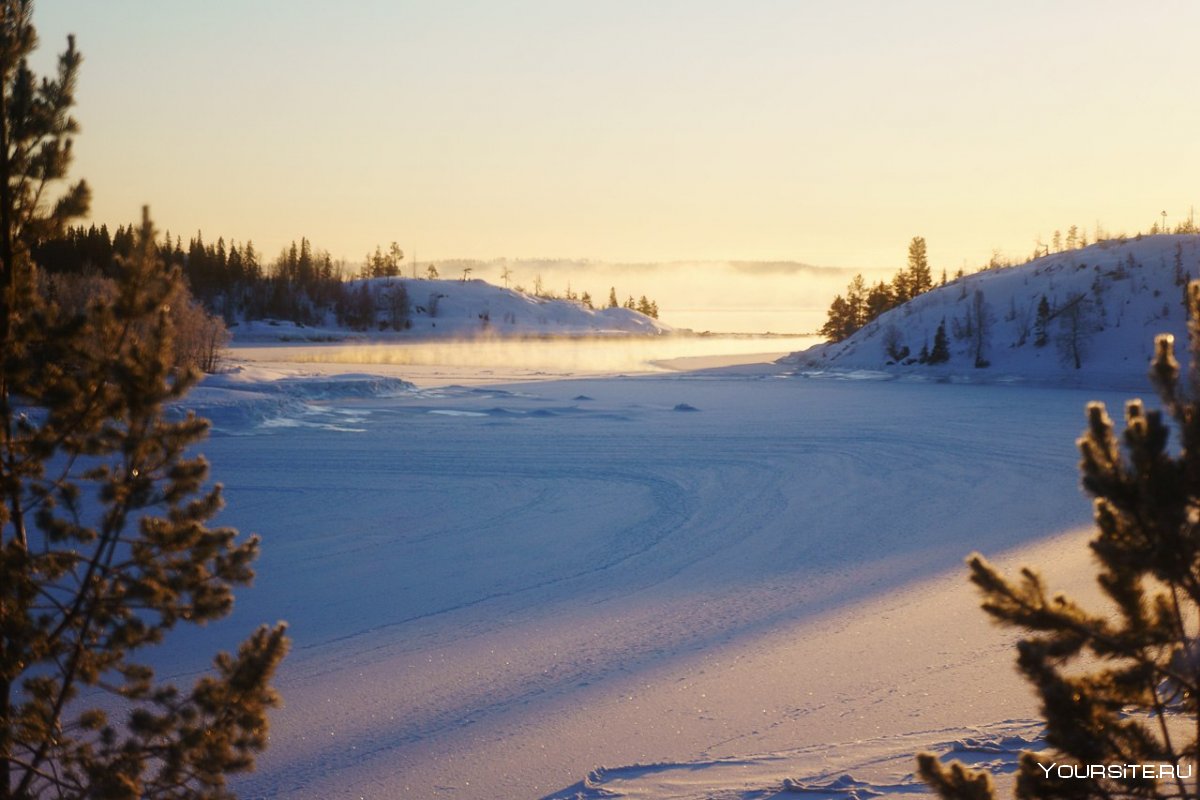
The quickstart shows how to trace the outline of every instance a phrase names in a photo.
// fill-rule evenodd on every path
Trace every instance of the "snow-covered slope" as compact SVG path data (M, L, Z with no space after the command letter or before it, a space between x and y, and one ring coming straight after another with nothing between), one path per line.
M374 339L380 335L409 338L568 335L656 335L672 331L671 327L636 311L623 308L590 309L575 301L540 298L475 279L467 281L394 278L376 278L347 284L352 295L365 290L371 294L377 322L367 331ZM333 326L315 327L274 320L244 322L233 329L235 341L325 341L363 335ZM400 331L395 331L392 310L393 297L402 290L407 296L408 314L396 316L409 324Z
M819 345L785 359L804 369L878 370L991 380L1019 377L1035 380L1121 387L1142 387L1156 334L1172 332L1182 344L1186 328L1180 277L1195 278L1200 272L1200 235L1160 235L1122 241L1106 241L1082 249L1053 254L1019 266L976 273L937 288L879 317L843 342ZM923 347L933 348L936 329L944 320L952 357L944 364L928 365L915 362ZM982 358L988 366L976 368L978 309L983 306ZM1039 338L1038 307L1044 295L1049 311ZM898 361L888 354L889 341L894 353L908 347L910 355Z

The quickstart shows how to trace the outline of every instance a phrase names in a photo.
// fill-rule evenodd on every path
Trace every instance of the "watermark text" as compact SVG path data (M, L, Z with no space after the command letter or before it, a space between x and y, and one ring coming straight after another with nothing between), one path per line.
M1189 779L1193 776L1194 764L1149 763L1143 764L1059 764L1055 762L1047 765L1038 762L1037 766L1044 772L1047 779L1053 776L1062 779L1169 779Z

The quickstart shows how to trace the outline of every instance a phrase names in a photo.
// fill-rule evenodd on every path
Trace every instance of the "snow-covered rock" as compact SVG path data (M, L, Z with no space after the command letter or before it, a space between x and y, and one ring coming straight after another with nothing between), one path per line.
M1143 387L1155 337L1162 332L1176 336L1178 357L1185 362L1186 323L1181 276L1190 280L1200 275L1200 235L1155 235L1134 239L1105 241L1080 249L1049 255L1015 267L982 271L940 286L883 315L842 342L821 344L783 359L803 369L878 370L888 373L966 378L983 381L1011 378L1120 387ZM915 362L923 347L932 348L937 328L944 320L952 357L945 364L927 365ZM986 310L982 354L986 366L976 367L978 293ZM1049 311L1043 344L1038 345L1038 307L1044 295ZM898 362L887 353L890 340L893 352L906 346L911 353ZM1080 364L1074 365L1077 348Z
M541 298L478 280L432 280L395 277L354 281L346 285L351 294L366 288L374 299L377 317L382 324L362 333L333 325L307 326L281 320L259 320L241 323L233 328L235 341L332 341L350 338L511 337L554 335L655 335L671 332L673 328L636 311L623 308L590 309L575 301ZM391 295L399 289L406 293L408 302L407 327L399 331L392 330L388 309Z

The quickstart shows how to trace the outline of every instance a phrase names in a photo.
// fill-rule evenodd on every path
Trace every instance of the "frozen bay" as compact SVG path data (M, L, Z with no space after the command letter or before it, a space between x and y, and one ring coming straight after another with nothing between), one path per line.
M1089 505L1077 488L1075 445L1086 400L1099 396L1118 409L1121 395L1061 389L798 377L766 363L732 370L446 386L383 384L322 364L319 376L246 369L243 380L203 387L196 398L217 429L204 448L229 501L220 521L264 536L256 586L240 594L234 618L191 639L198 653L227 645L259 621L289 620L296 647L278 678L286 706L274 715L271 748L238 789L249 797L706 797L771 797L789 780L821 782L822 769L902 795L911 752L978 732L1004 742L1023 730L1036 708L1013 674L1010 641L988 625L966 584L962 558L974 549L999 557L1033 547L1075 577L1087 562L1077 531L1088 523ZM267 388L283 379L293 400L247 416L216 395Z

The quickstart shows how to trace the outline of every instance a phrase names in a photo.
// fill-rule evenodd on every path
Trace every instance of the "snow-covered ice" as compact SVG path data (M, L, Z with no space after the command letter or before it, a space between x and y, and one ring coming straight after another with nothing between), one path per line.
M187 673L260 622L287 618L296 645L277 678L286 706L274 714L271 746L255 772L235 784L243 796L304 798L833 797L922 794L911 775L917 749L956 750L1007 770L1020 741L1036 740L1036 705L1012 669L1011 637L989 626L965 580L962 558L976 548L1004 564L1042 563L1068 591L1086 590L1088 502L1077 489L1075 445L1086 401L1098 397L1118 407L1126 395L1040 387L802 377L779 365L487 385L469 381L437 386L364 375L363 365L293 364L278 350L273 365L252 364L206 383L193 398L217 429L204 447L229 502L219 521L263 535L256 586L240 593L232 619L194 633L169 667Z

